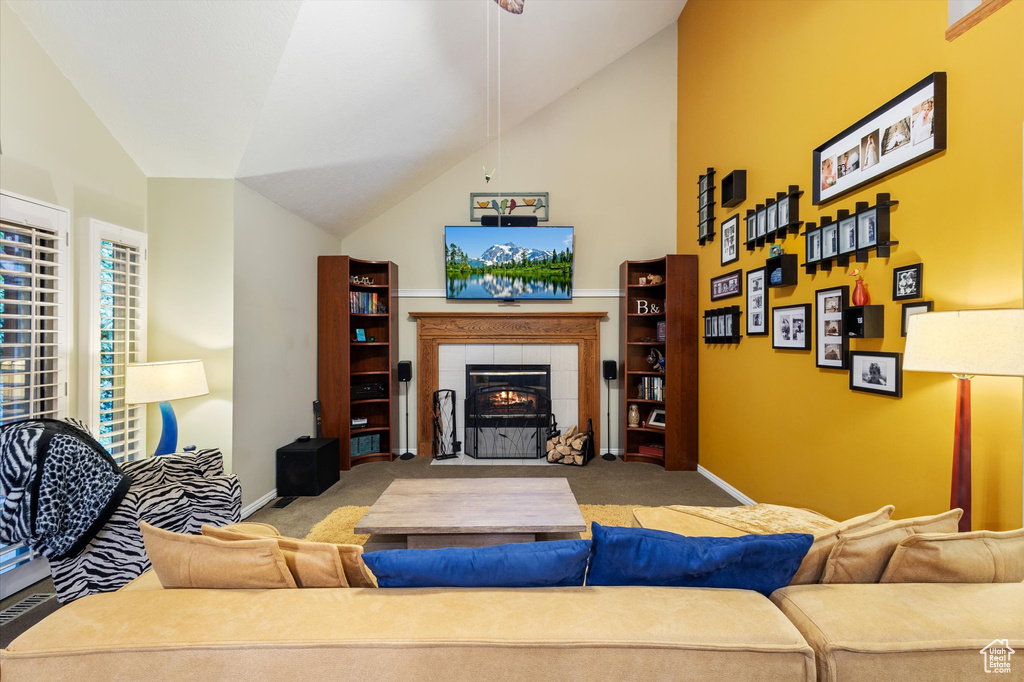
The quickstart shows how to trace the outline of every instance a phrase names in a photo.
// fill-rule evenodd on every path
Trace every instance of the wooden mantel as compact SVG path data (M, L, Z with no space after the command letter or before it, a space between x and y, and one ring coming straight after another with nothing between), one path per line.
M600 451L597 436L601 433L600 414L600 344L599 321L608 316L605 312L532 313L486 313L410 312L409 316L417 320L417 453L421 456L432 456L433 431L431 410L433 393L439 388L439 344L576 344L578 348L578 424L585 429L587 418L592 418L595 436L594 452Z

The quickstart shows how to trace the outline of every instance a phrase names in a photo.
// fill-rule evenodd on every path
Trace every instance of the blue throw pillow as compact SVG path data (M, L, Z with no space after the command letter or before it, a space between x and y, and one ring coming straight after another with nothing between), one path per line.
M591 543L585 539L560 541L519 543L476 548L462 548L385 550L363 554L363 560L377 578L380 587L554 587L583 585Z
M737 537L689 537L659 530L600 526L597 522L592 524L593 542L587 585L630 585L734 588L755 590L766 596L789 583L813 542L813 536L809 534L748 535Z

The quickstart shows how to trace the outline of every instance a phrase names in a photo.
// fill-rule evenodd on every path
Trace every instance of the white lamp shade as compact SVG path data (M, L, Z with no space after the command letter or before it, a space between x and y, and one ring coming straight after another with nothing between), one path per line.
M996 309L922 313L909 317L903 369L910 371L922 371L969 375L1024 376L1024 309Z
M205 395L209 393L203 362L199 360L183 360L166 362L131 364L127 365L125 384L125 402L129 404L137 404L167 401Z

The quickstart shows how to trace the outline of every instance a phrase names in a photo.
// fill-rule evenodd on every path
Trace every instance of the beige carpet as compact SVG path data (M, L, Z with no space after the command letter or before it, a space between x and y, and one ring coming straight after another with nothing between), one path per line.
M336 509L313 527L305 539L310 541L327 542L345 544L364 544L370 535L354 533L354 527L370 508L365 506L343 506ZM580 505L580 509L587 527L590 528L592 520L607 526L632 526L632 510L641 505ZM588 530L579 534L582 539L589 539L592 533Z

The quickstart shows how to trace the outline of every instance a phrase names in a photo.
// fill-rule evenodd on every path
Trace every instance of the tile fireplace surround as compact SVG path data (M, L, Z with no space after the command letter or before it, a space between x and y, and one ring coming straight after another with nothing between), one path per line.
M417 454L431 457L433 436L431 409L433 392L441 388L456 389L457 405L458 439L464 442L463 405L465 389L465 364L484 363L551 364L553 409L562 429L577 423L585 426L587 417L592 418L595 435L595 452L600 448L596 438L601 433L600 412L599 321L608 315L604 312L560 313L431 313L417 312L409 315L417 320ZM576 387L575 393L564 383L574 378Z

